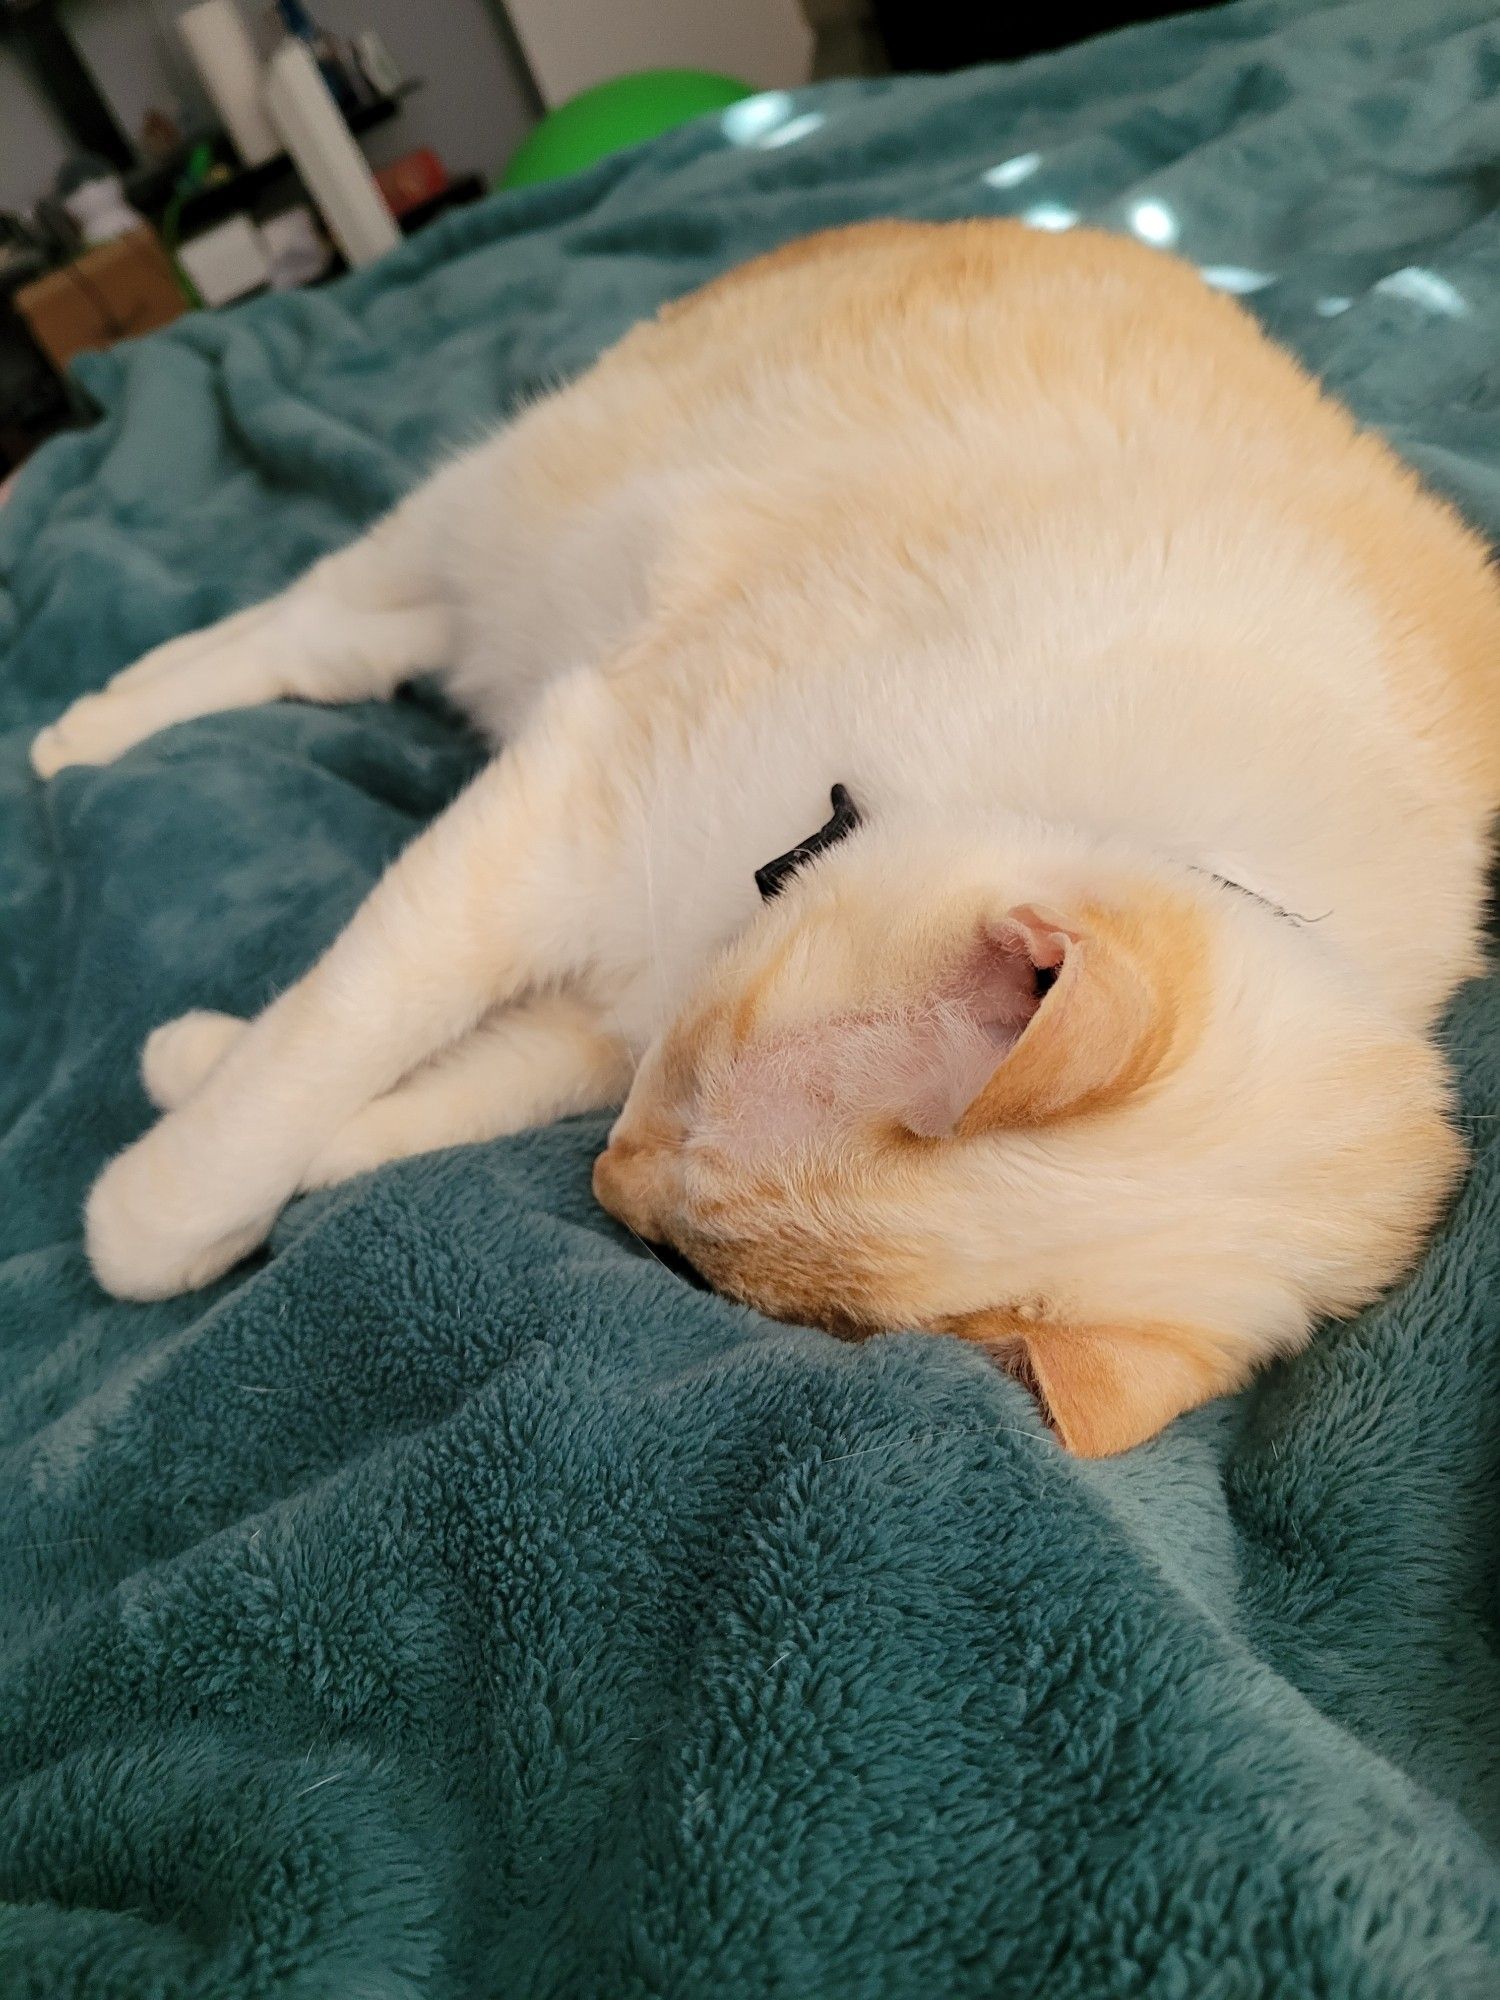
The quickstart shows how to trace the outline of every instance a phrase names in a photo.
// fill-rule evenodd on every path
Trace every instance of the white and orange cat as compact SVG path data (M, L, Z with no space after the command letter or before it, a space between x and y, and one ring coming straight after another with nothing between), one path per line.
M37 739L36 770L107 761L169 723L284 696L328 703L377 696L429 668L504 751L394 866L323 960L252 1023L198 1013L156 1030L143 1055L146 1088L167 1115L105 1170L87 1203L88 1252L107 1290L141 1300L204 1284L261 1242L288 1197L402 1156L626 1100L594 1179L602 1203L643 1237L671 1243L717 1287L774 1315L855 1332L910 1326L978 1339L1017 1367L1067 1446L1090 1455L1127 1447L1368 1300L1412 1263L1462 1168L1434 1018L1476 970L1488 823L1500 797L1500 597L1479 540L1232 304L1174 260L1113 238L976 223L871 225L795 243L671 307L271 602L158 649ZM827 835L757 892L756 868L818 830L843 786Z

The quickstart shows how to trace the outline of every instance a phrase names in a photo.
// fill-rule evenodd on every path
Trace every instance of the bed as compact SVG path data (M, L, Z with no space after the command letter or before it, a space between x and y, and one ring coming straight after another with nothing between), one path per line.
M90 1177L149 1117L133 1066L146 1030L191 1005L251 1011L307 965L400 847L477 768L477 745L420 685L388 707L278 707L179 727L111 766L36 783L24 755L35 729L148 646L266 593L380 512L441 453L589 358L658 303L799 232L869 215L1022 214L1042 229L1090 220L1176 246L1261 316L1483 528L1500 529L1500 33L1489 0L1246 1L1008 69L765 95L572 179L451 215L376 268L321 291L198 316L79 367L99 422L44 449L0 512L0 1992L44 2000L690 1996L1477 2000L1500 1991L1500 1233L1500 989L1472 984L1446 1022L1476 1164L1444 1235L1398 1295L1123 1459L1082 1464L1060 1451L1023 1392L956 1341L897 1334L855 1349L696 1292L613 1227L588 1194L602 1118L412 1161L291 1206L265 1252L209 1291L147 1307L114 1303L90 1281L77 1220Z

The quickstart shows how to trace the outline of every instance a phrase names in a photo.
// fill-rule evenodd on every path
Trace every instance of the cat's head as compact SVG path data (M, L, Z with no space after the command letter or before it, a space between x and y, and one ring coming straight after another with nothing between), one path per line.
M1191 870L1025 841L978 854L969 843L937 840L920 852L868 834L804 873L716 964L689 1005L648 1053L594 1177L601 1203L646 1239L670 1243L718 1289L778 1317L854 1335L901 1327L956 1333L982 1343L1028 1382L1064 1443L1090 1456L1129 1447L1189 1408L1240 1385L1258 1362L1301 1345L1318 1314L1352 1312L1410 1264L1460 1170L1464 1151L1446 1119L1447 1077L1433 1049L1362 998L1327 943L1258 902Z

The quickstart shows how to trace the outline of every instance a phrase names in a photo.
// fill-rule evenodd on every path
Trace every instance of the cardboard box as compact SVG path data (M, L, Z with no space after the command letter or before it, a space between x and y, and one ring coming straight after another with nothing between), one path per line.
M145 227L82 253L77 259L18 290L12 300L40 346L60 373L78 353L110 346L117 341L149 332L180 317L188 308L168 259L153 231Z

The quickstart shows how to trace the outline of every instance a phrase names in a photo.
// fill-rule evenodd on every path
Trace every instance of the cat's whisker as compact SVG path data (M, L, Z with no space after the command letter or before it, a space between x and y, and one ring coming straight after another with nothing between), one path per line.
M675 1279L680 1279L680 1273L674 1271L671 1265L667 1263L655 1246L648 1241L629 1221L622 1217L615 1217L621 1224L654 1261L658 1263L662 1269Z
M657 798L654 792L650 797L642 833L643 881L646 909L651 980L652 1016L659 1030L665 1023L667 1011L667 996L655 888L655 874L652 842Z

